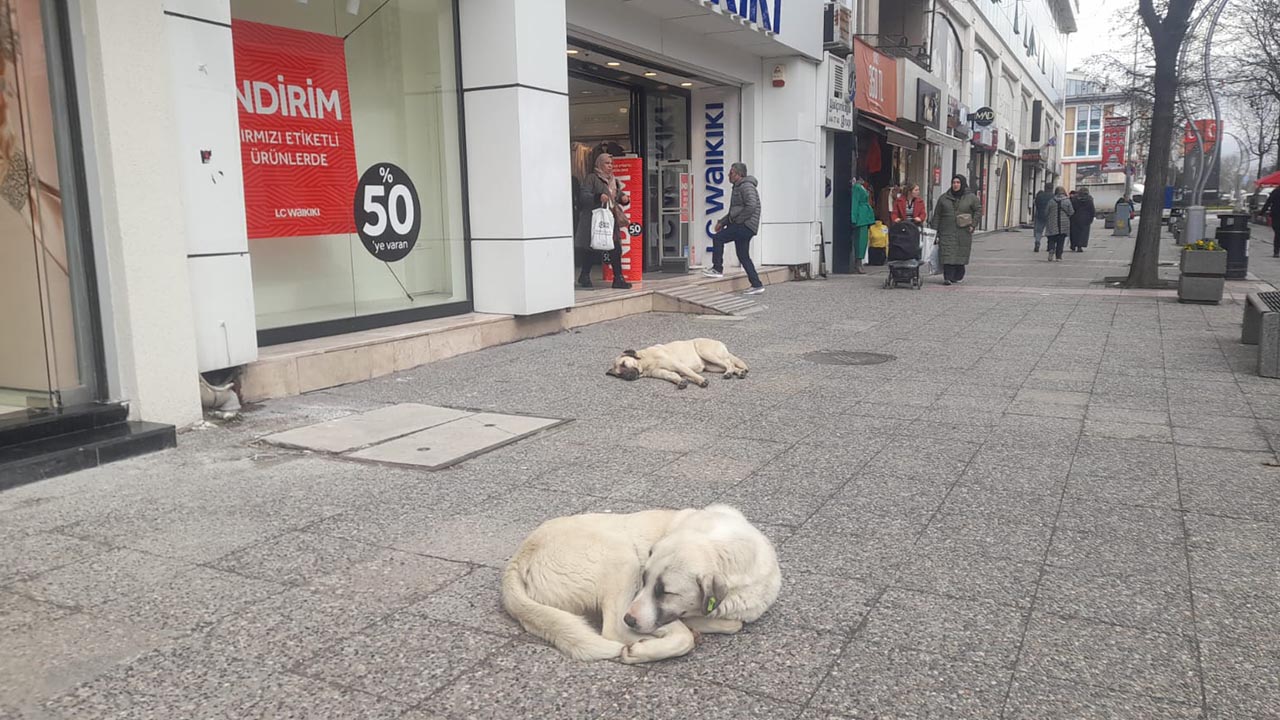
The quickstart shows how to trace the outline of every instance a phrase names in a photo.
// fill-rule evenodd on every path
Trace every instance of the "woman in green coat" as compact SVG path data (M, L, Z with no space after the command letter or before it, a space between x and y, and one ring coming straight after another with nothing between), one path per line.
M962 282L965 275L966 266L970 259L973 233L982 212L981 204L977 196L968 190L966 179L959 174L952 178L951 189L940 197L929 223L930 227L937 229L940 260L943 267L944 285Z
M869 191L864 181L854 181L852 189L851 218L855 233L855 238L853 252L853 273L863 274L862 263L868 248L868 241L869 229L876 221L875 213L870 203L870 196Z

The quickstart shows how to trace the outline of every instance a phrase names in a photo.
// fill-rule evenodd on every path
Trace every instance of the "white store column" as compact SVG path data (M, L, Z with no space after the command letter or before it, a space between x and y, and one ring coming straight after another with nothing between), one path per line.
M816 112L817 82L817 66L804 58L764 59L762 68L764 80L762 122L762 159L760 168L748 168L759 179L762 210L758 244L760 262L765 265L809 265L817 214L816 198L821 194L816 185L819 164L818 145L819 126ZM785 79L784 87L773 87L772 82L774 66L782 66Z
M178 135L170 73L171 60L162 0L113 3L84 1L74 5L72 45L82 54L81 91L89 123L85 162L102 302L109 389L113 399L128 399L132 418L185 426L201 419L193 315L186 257L189 231L183 202Z
M459 4L474 302L476 312L528 315L571 307L574 303L571 186L565 0L468 0Z

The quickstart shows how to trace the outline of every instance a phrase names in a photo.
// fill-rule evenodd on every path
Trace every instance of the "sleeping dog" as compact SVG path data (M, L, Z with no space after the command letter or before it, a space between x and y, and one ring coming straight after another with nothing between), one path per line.
M642 350L624 350L605 374L630 381L643 377L652 377L673 383L680 389L686 388L691 381L704 389L709 383L700 373L709 369L716 372L723 372L724 379L745 378L749 368L742 360L732 354L722 342L703 338L651 346Z
M650 662L683 655L693 650L698 633L733 634L762 615L775 602L782 580L773 544L736 509L723 505L712 505L702 509L652 510L629 514L584 514L549 520L531 533L511 560L502 578L503 607L529 632L549 642L566 655L579 660L618 659L627 664ZM598 630L588 618L600 620Z

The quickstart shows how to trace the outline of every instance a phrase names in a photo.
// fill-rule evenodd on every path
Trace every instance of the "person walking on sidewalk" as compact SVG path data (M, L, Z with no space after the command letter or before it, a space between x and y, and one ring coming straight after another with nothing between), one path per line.
M1034 228L1034 253L1040 251L1046 223L1048 210L1054 198L1053 187L1051 183L1046 183L1043 189L1034 196L1033 206Z
M623 191L621 182L613 173L613 157L607 153L601 153L596 159L593 172L587 175L578 187L577 204L580 215L574 235L574 246L580 257L580 273L577 286L584 288L592 288L591 271L595 263L601 260L604 252L591 249L591 214L596 208L605 207L611 210L615 218L614 246L609 255L614 277L612 287L618 289L629 289L632 285L626 281L623 274L621 238L627 226L627 220L624 209L631 202L628 194Z
M929 225L937 231L940 261L943 266L944 286L962 282L965 276L966 266L970 259L974 230L982 211L981 203L977 196L968 189L967 181L961 174L952 178L951 188L940 197Z
M1273 257L1280 258L1280 197L1280 187L1270 193L1259 214L1269 217L1274 236L1273 243Z
M876 215L871 203L871 191L865 180L854 180L851 192L851 220L854 230L854 245L852 254L853 274L864 274L862 267L863 258L867 252L869 239L869 229L876 221Z
M1059 186L1055 189L1055 194L1049 207L1045 230L1048 239L1047 254L1047 261L1061 261L1066 237L1071 233L1072 226L1071 219L1074 212L1073 204L1066 191L1063 187Z
M1096 215L1096 209L1092 197L1087 188L1082 187L1071 200L1073 208L1070 225L1070 244L1072 252L1083 252L1088 243L1092 224Z
M737 257L751 284L745 294L754 295L762 293L764 288L750 255L750 241L758 233L761 210L761 204L757 188L758 180L748 174L747 166L740 162L731 164L729 179L733 186L728 214L718 221L712 234L713 244L712 267L703 272L704 277L723 278L723 252L725 243L734 243Z

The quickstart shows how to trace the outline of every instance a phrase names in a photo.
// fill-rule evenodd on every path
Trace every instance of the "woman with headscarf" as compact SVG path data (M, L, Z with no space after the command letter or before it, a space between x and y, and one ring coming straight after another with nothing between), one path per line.
M940 196L929 224L937 231L940 260L943 267L944 285L962 282L970 258L973 234L982 212L981 203L977 196L968 189L967 181L961 174L952 178L951 188Z
M1092 197L1087 188L1082 187L1071 199L1073 212L1071 216L1069 238L1071 252L1083 252L1088 244L1091 227L1096 215L1096 209Z
M591 271L596 262L601 259L603 252L591 249L592 211L605 206L611 210L615 218L614 249L609 253L614 278L611 287L619 289L628 289L632 287L623 277L621 237L628 223L623 209L630 204L630 198L622 189L622 182L613 174L613 156L602 152L596 159L593 171L584 178L578 189L577 205L579 209L579 217L574 236L574 244L580 259L581 270L577 281L579 287L592 288Z
M1063 253L1065 239L1069 236L1072 230L1072 219L1075 211L1073 202L1067 192L1062 186L1058 186L1055 190L1054 198L1049 206L1046 221L1045 232L1048 238L1048 262L1061 261Z

